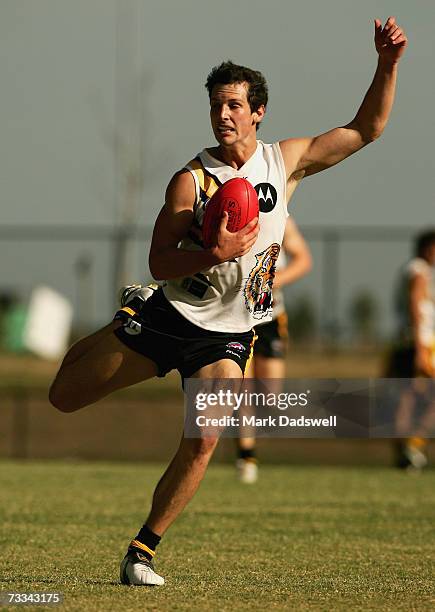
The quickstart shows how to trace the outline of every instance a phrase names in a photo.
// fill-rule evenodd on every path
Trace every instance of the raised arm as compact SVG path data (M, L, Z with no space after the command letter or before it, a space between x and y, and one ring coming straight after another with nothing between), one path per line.
M328 168L340 162L380 136L386 125L392 108L395 92L398 62L404 52L407 45L407 38L401 27L397 25L394 17L389 17L384 27L378 19L375 20L375 45L379 56L377 67L374 78L354 119L346 125L338 127L318 136L310 138L292 138L281 141L280 145L285 162L288 178L297 180Z
M231 233L226 230L228 215L224 214L215 245L209 249L197 250L188 250L178 248L179 243L188 233L191 228L193 220L193 206L195 198L195 188L193 178L189 172L185 171L176 174L171 180L166 191L165 204L162 208L155 223L149 257L150 272L156 280L166 280L191 275L233 258L243 255L248 252L256 240L258 232L258 219L254 219L244 228L236 233Z
M283 286L294 282L308 273L312 267L312 259L310 250L296 224L290 216L287 220L282 246L282 248L289 257L289 263L283 268L277 270L274 281L274 288L279 288Z

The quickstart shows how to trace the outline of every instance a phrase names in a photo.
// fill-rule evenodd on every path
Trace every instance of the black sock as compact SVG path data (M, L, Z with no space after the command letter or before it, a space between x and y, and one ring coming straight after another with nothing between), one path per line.
M152 560L155 554L155 550L161 539L161 536L159 536L149 529L145 523L135 538L131 542L129 546L129 550L136 550L142 554L150 560Z
M247 449L245 449L239 448L239 458L247 460L252 459L250 460L255 460L256 456L255 448Z

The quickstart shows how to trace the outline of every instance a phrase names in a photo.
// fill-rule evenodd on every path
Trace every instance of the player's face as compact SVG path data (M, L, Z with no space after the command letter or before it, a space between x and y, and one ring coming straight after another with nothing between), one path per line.
M225 84L218 84L213 88L210 101L210 115L212 128L215 136L220 145L227 147L244 141L256 134L256 124L262 116L262 112L252 113L250 106L247 99L247 89L248 85L244 83Z

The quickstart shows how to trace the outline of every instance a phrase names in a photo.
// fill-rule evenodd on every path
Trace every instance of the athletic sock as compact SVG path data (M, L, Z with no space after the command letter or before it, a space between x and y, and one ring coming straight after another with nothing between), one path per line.
M128 550L133 550L139 552L151 561L154 557L156 548L160 541L161 537L148 528L145 523L137 535L130 543Z
M249 449L243 449L239 448L239 458L248 461L256 462L256 455L255 448Z
M421 451L424 450L425 447L427 443L427 440L423 438L419 437L411 437L407 439L407 446L413 448L417 449Z

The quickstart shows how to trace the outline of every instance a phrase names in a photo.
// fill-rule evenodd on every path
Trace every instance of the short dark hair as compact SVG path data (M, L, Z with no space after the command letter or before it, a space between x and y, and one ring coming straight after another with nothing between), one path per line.
M250 106L251 112L256 112L261 105L267 106L268 98L268 87L265 79L261 72L240 65L234 64L231 60L227 60L219 65L214 67L208 75L205 86L211 99L213 87L218 84L230 84L246 82L248 84L247 99Z
M435 243L435 228L418 235L415 240L415 254L419 257L424 257L426 251L428 247Z

